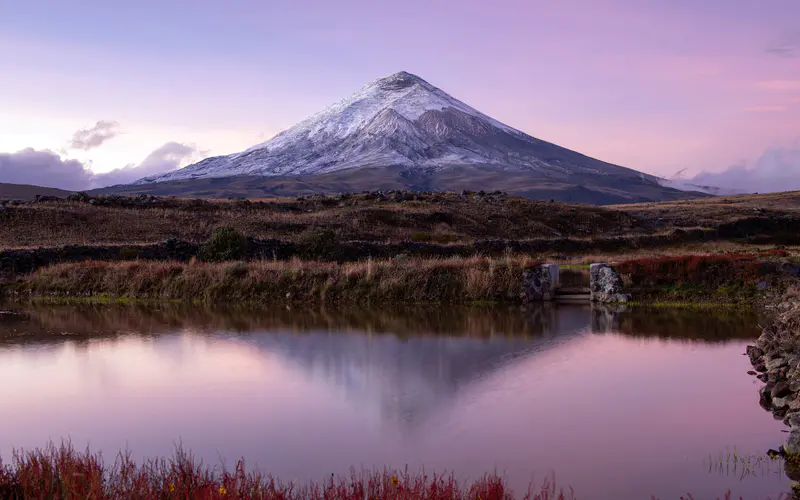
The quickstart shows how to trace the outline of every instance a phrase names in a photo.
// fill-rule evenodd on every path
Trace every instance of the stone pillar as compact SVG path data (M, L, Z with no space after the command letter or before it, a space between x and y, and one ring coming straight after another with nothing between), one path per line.
M523 284L525 299L528 302L541 301L549 301L554 299L555 289L552 282L552 270L546 265L540 265L524 271L523 280Z
M549 274L551 286L553 290L557 289L560 285L559 264L545 264L541 266L544 268L545 272Z
M622 280L618 273L607 263L595 263L590 265L590 301L595 302L611 303L628 302L631 295L623 293Z

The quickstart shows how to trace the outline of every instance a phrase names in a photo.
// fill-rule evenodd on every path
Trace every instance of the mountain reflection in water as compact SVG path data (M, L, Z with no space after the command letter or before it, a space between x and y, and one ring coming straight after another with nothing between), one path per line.
M748 375L744 344L759 334L756 319L749 313L546 304L525 309L502 307L453 307L390 309L297 309L207 308L178 304L156 305L41 305L5 306L15 314L0 314L0 378L16 382L0 386L0 397L15 404L0 406L0 455L11 446L37 446L65 436L111 453L128 445L139 457L166 454L178 439L210 463L243 456L251 463L286 478L317 478L354 467L387 466L454 470L468 478L496 469L507 472L515 488L526 486L532 472L539 478L553 469L584 498L620 498L621 493L666 498L691 492L696 498L722 495L730 487L738 494L785 491L785 479L764 477L737 482L735 478L710 476L702 460L735 444L743 452L757 453L780 443L780 426L758 407L757 391Z

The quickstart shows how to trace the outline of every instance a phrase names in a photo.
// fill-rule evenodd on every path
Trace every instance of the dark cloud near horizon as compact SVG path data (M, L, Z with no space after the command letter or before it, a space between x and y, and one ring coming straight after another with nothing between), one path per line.
M78 160L63 160L59 154L49 150L36 150L28 148L16 153L0 153L0 183L29 184L40 186L73 190L85 189L91 180L92 172Z
M87 151L98 147L107 141L119 135L121 132L119 123L115 121L105 120L99 120L93 127L76 131L73 135L70 141L70 148Z
M800 31L785 34L773 44L769 46L766 50L769 53L779 57L792 59L795 58L800 57Z
M696 185L717 187L727 191L733 191L747 193L761 193L800 190L800 147L795 148L773 148L765 151L759 159L750 167L743 165L734 165L721 172L702 172L689 181Z
M168 142L151 153L138 165L133 164L104 173L95 173L80 161L63 159L59 154L49 150L35 150L30 148L14 153L0 153L0 183L26 184L70 190L83 190L133 182L147 176L164 173L179 168L183 162L198 158L202 153L194 146L173 142Z

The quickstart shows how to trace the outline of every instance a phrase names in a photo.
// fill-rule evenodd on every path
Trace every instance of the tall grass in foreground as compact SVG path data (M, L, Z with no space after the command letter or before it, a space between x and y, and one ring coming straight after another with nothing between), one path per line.
M347 476L330 476L321 481L299 484L295 481L283 481L270 475L246 470L243 460L238 461L233 472L224 467L211 470L179 446L171 458L154 459L138 463L131 458L130 452L119 453L112 464L106 464L101 455L77 451L67 442L57 447L51 443L47 447L30 451L14 450L10 464L0 463L0 500L123 500L189 500L267 499L284 500L506 500L572 500L576 498L572 489L558 488L553 475L546 479L540 487L529 486L525 492L513 492L508 488L504 477L495 473L487 474L471 483L459 482L453 473L443 474L412 473L387 469L358 472L354 470ZM729 466L745 468L750 475L760 469L771 474L771 464L778 460L736 456L727 455L725 471L730 474ZM709 457L716 473L724 461L721 454L719 459ZM729 492L722 497L726 500L742 499ZM690 493L680 500L695 500ZM797 498L787 494L777 499Z
M172 458L148 461L140 465L133 461L128 453L120 453L111 467L105 464L100 456L76 451L68 443L57 447L52 444L45 448L26 452L15 451L10 465L4 466L0 462L0 500L34 499L74 500L137 499L141 500L184 499L208 500L213 499L347 500L382 499L479 500L499 500L519 498L530 500L570 500L574 498L572 492L557 488L553 480L547 480L541 488L516 496L507 487L502 476L490 473L470 484L462 484L451 474L412 474L407 471L354 471L348 476L330 477L322 481L299 485L255 472L246 472L243 460L238 462L234 471L212 471L179 448Z
M292 301L338 302L455 302L520 300L524 271L536 264L529 257L509 257L503 258L474 257L468 258L368 260L341 264L326 262L293 260L214 263L192 262L187 263L143 261L121 262L88 261L79 263L64 263L40 269L17 284L16 291L23 295L70 297L108 296L121 298L199 300L213 302L253 301L270 303Z

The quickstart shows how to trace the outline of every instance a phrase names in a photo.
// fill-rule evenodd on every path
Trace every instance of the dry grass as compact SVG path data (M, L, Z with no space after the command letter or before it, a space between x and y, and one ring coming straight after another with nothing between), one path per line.
M102 296L147 299L200 300L210 302L254 301L269 304L289 302L325 302L392 303L496 301L518 301L522 292L522 273L537 263L529 257L507 257L498 259L475 257L471 258L370 260L341 264L298 260L280 261L233 262L212 264L194 261L187 263L140 261L110 263L97 261L56 265L40 269L11 288L24 295L72 297Z
M311 199L283 199L260 201L205 201L201 203L185 200L164 199L151 206L124 208L92 205L80 202L53 202L10 205L0 211L0 248L46 247L73 244L152 243L171 237L197 242L205 240L218 227L231 226L242 234L254 237L293 240L304 231L313 227L333 228L344 240L453 242L487 238L518 239L565 235L582 236L621 234L636 230L637 222L628 214L590 206L543 202L507 196L463 197L454 193L420 195L417 201L394 202L377 200L365 195L352 195L343 200L332 197L318 197Z
M655 203L641 203L607 206L606 208L621 211L639 218L646 218L652 220L661 220L662 223L679 227L709 227L722 222L726 222L743 217L751 217L755 215L800 215L800 191L789 192L703 198Z

